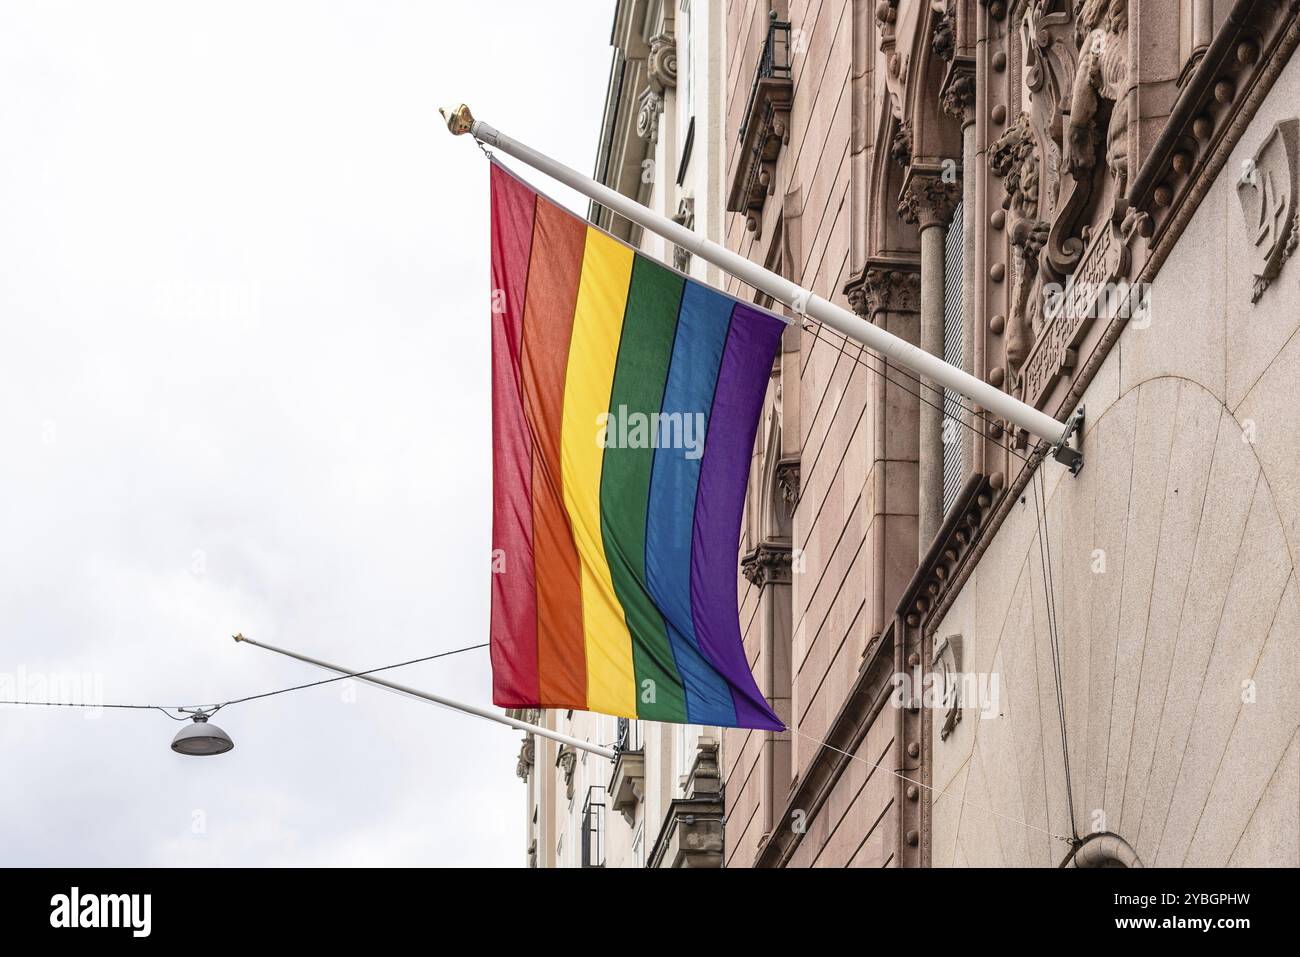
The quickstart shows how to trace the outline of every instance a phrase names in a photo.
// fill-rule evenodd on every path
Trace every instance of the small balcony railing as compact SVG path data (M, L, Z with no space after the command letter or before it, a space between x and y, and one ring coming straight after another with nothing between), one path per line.
M740 143L745 143L755 112L754 108L763 80L771 78L791 80L792 76L789 54L791 23L777 20L773 11L753 84L751 87L744 115L745 119L741 127L738 138Z
M788 122L793 93L793 84L790 57L791 23L773 18L769 23L739 131L737 162L731 179L727 210L747 214L747 229L757 234L766 197L774 190L776 161L789 136Z

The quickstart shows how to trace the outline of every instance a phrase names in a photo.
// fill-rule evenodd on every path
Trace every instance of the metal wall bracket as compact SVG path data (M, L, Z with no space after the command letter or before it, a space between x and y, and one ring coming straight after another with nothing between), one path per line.
M1081 448L1082 440L1082 428L1085 416L1085 406L1080 404L1066 424L1066 430L1060 441L1051 447L1052 454L1055 460L1066 466L1072 475L1078 475L1083 466L1084 460ZM1071 440L1074 435L1078 435L1078 442L1072 445Z

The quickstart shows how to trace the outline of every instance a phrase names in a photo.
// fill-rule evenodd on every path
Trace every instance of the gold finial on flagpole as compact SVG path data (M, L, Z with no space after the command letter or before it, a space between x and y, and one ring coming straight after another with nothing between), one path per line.
M444 119L450 132L454 135L459 135L471 132L475 121L470 110L467 105L462 104L451 112L442 108L438 109Z

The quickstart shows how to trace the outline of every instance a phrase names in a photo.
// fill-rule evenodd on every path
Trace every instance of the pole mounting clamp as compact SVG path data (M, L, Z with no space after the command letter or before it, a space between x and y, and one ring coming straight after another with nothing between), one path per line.
M1060 440L1050 448L1054 459L1067 467L1072 475L1078 475L1084 464L1083 454L1081 450L1082 436L1082 428L1085 417L1085 406L1080 404L1067 421L1065 431ZM1077 434L1079 438L1077 445L1071 445L1071 438Z

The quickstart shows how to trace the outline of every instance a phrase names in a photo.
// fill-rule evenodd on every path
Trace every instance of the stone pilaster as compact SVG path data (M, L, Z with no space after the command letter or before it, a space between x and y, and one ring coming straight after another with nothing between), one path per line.
M870 461L867 483L872 510L867 517L868 592L867 621L869 641L881 634L893 617L894 604L906 586L912 564L905 556L916 549L917 457L918 402L912 373L885 364L883 357L873 352L863 358L868 367L870 398L867 408L867 445ZM915 256L869 257L858 275L844 288L850 302L860 315L910 343L918 345L921 286L920 264Z

